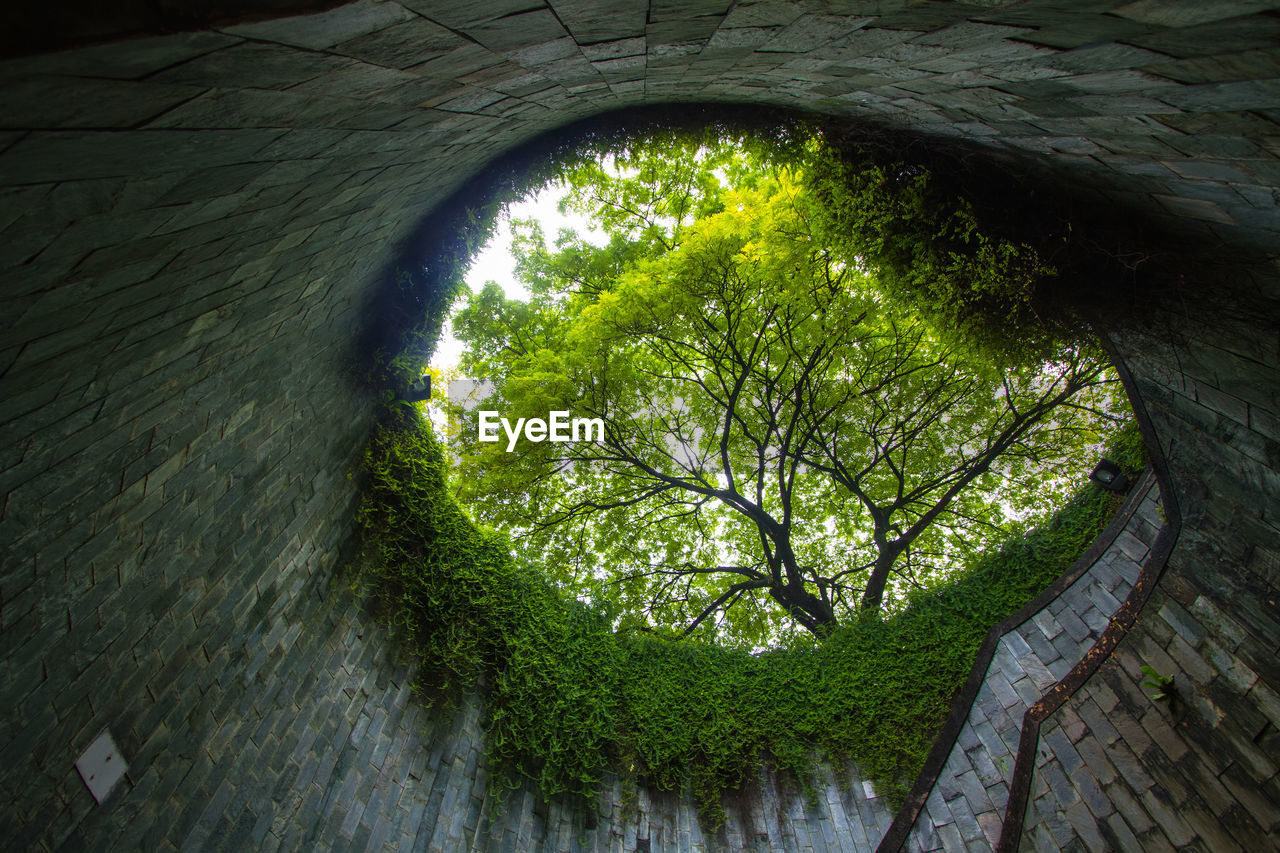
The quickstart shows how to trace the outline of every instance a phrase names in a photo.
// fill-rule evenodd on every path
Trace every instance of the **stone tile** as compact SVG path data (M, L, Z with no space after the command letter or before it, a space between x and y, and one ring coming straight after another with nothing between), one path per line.
M1167 600L1161 606L1158 612L1159 616L1172 626L1175 632L1188 644L1194 648L1199 646L1205 636L1205 629L1185 610L1176 601Z
M1028 655L1019 659L1018 664L1026 674L1028 679L1037 691L1042 691L1057 681L1047 667L1043 664L1038 656Z
M1047 663L1047 667L1056 680L1061 680L1079 662L1081 655L1081 644L1063 632L1054 641L1054 646L1059 653L1059 657Z
M1037 702L1045 690L1030 678L1023 678L1014 683L1012 687L1018 698L1020 708L1026 708ZM1047 680L1043 684L1053 684L1053 679L1048 670L1040 667Z
M1062 627L1050 613L1042 610L1034 616L1032 621L1039 627L1042 634L1047 640L1052 640L1059 636L1062 632Z
M1057 620L1071 640L1077 643L1082 643L1095 635L1073 610L1064 610L1056 615Z
M1114 744L1107 751L1108 757L1115 766L1129 788L1138 794L1144 792L1154 784L1154 780L1148 775L1142 764L1126 742L1122 741Z
M1108 614L1095 607L1089 607L1088 609L1079 614L1081 620L1089 630L1091 638L1096 638L1101 636L1108 626L1109 622Z
M1179 813L1178 804L1171 802L1163 789L1157 785L1144 792L1140 798L1142 805L1166 838L1177 848L1187 847L1197 836Z
M1104 745L1113 743L1121 736L1112 724L1107 714L1091 697L1080 701L1074 701L1073 706L1089 728L1090 736L1096 738Z
M1001 706L1007 709L1022 704L1019 696L1002 673L989 674L985 683L993 692L996 699L1000 702Z
M224 30L228 34L304 48L321 49L413 19L412 13L396 3L379 3L372 0L361 1L327 12L317 14L277 19L229 27Z
M1100 578L1098 583L1091 584L1087 593L1094 606L1105 618L1109 618L1120 607L1120 601L1110 593ZM1087 623L1093 628L1093 623Z
M1062 729L1056 726L1042 729L1041 734L1041 740L1051 748L1054 762L1062 767L1065 773L1071 774L1081 767L1083 763L1073 744Z
M1061 653L1045 635L1038 630L1027 632L1024 636L1029 646L1033 649L1037 659L1044 664L1050 664L1054 661L1061 658Z

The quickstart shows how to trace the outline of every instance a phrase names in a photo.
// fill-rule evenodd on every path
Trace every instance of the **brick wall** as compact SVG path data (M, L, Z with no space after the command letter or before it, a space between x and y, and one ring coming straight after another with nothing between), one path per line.
M380 280L425 213L495 157L577 117L667 100L801 107L961 143L977 158L1041 168L1044 198L1067 185L1082 199L1243 252L1275 247L1279 174L1274 3L884 4L846 11L797 3L387 2L360 1L323 14L115 43L0 62L0 495L0 702L1 830L20 847L129 846L143 832L147 847L233 847L245 832L303 847L288 827L305 814L320 843L348 848L364 826L373 833L425 825L398 791L416 789L409 743L453 724L425 717L402 699L404 680L333 574L350 527L352 469L372 412L358 352ZM1226 765L1209 765L1232 798L1207 802L1215 820L1246 812L1264 828L1277 797L1274 769L1260 757L1275 752L1277 365L1275 270L1266 267L1211 283L1220 306L1205 310L1198 281L1154 308L1156 320L1117 317L1115 338L1147 399L1186 521L1164 581L1116 659L1129 682L1135 679L1125 653L1177 670L1195 740ZM127 786L98 808L77 779L73 761L100 729L110 726L131 766ZM1151 779L1182 810L1178 788L1159 764ZM1176 748L1167 765L1200 774Z
M885 847L913 851L989 850L999 843L1010 804L1010 790L1016 774L1024 720L1029 710L1081 663L1132 591L1159 533L1166 526L1154 475L1149 472L1130 497L1130 505L1098 544L1106 547L1089 563L1074 568L1046 596L1015 616L1000 636L989 660L978 659L982 680L970 703L962 708L963 724L947 744L946 760L899 844L886 838ZM1041 741L1053 745L1058 734L1041 729Z
M1276 778L1280 720L1280 593L1280 514L1279 444L1271 412L1277 411L1276 364L1280 351L1280 333L1255 327L1255 318L1279 316L1254 289L1232 307L1214 306L1213 324L1204 316L1168 316L1164 334L1133 333L1124 342L1126 359L1138 375L1172 472L1184 521L1176 550L1136 625L1099 672L1041 730L1057 732L1055 741L1042 739L1023 847L1037 851L1063 848L1226 851L1265 849L1280 830L1280 779ZM1141 666L1173 679L1177 695L1172 701L1153 699Z

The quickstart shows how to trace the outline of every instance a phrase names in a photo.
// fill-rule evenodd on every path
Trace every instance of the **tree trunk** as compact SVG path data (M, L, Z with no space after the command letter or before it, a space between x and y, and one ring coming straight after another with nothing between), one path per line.
M821 599L801 587L798 589L791 585L780 587L772 585L769 589L771 597L805 628L820 638L827 636L837 625L835 614Z
M787 579L785 584L772 583L770 587L770 595L804 627L819 637L824 637L838 624L834 611L827 603L807 589L788 540L775 540L776 558L782 563Z
M881 550L870 575L860 603L861 612L878 612L881 608L889 574L898 554L896 550Z

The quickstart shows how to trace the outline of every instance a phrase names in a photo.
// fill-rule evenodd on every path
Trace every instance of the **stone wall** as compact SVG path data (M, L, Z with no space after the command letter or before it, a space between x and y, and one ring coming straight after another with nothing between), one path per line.
M1176 486L1184 527L1163 575L1136 625L1094 679L1084 685L1043 727L1024 849L1050 850L1063 848L1227 851L1265 849L1280 832L1280 778L1276 777L1280 742L1280 593L1280 492L1276 368L1280 352L1280 331L1256 329L1242 308L1273 319L1280 314L1251 288L1234 308L1215 306L1213 315L1170 317L1162 335L1132 334L1124 341L1126 362L1132 367L1155 420ZM1176 695L1172 702L1152 699L1141 665L1174 680Z
M1078 667L1109 625L1112 618L1130 596L1158 536L1166 526L1153 473L1135 486L1127 507L1095 546L1101 553L1088 555L1038 600L1010 619L988 658L977 663L982 681L964 709L963 723L953 738L944 739L945 759L917 814L908 809L899 818L902 831L885 840L884 848L914 851L954 851L991 849L1000 842L1018 762L1024 719L1031 708ZM1042 742L1056 743L1053 736L1042 731Z
M234 847L245 837L307 847L288 827L306 816L319 844L347 848L403 830L427 846L411 747L450 727L403 702L404 679L366 619L333 588L355 492L348 479L370 424L360 348L383 276L425 214L493 159L570 120L653 102L741 103L810 109L961 146L973 157L1044 176L1033 189L1046 201L1069 187L1072 197L1243 254L1276 249L1280 98L1276 3L925 3L667 2L365 0L324 13L116 43L0 62L0 395L0 651L2 833L19 848L112 847ZM1101 678L1159 751L1114 724L1148 776L1113 784L1105 763L1088 767L1117 810L1085 817L1061 785L1055 801L1035 782L1026 833L1093 844L1130 795L1173 843L1191 836L1150 809L1200 810L1187 830L1208 845L1212 823L1274 829L1276 701L1277 491L1277 270L1265 264L1219 278L1196 274L1141 315L1111 317L1112 334L1149 408L1185 525L1158 590ZM96 807L76 775L75 759L103 727L112 730L131 768L125 787ZM1186 702L1166 734L1135 688L1137 660L1174 674ZM1059 711L1068 741L1090 738L1068 717L1076 697Z
M458 708L431 710L412 693L409 671L388 656L385 639L347 594L310 588L266 634L260 629L226 644L225 660L212 662L221 677L200 688L200 705L171 729L160 705L147 709L161 724L123 714L109 721L131 767L127 782L98 809L73 768L58 790L70 809L39 835L15 826L5 838L12 848L159 850L384 850L582 851L710 849L870 850L892 818L887 806L861 786L855 768L842 768L839 781L829 772L818 802L808 804L798 791L764 774L744 804L730 801L725 828L705 838L689 794L641 791L626 801L617 782L602 791L598 821L566 803L545 804L528 789L508 794L500 806L491 801L482 749L481 701L469 695ZM181 682L164 699L171 701L183 691ZM233 619L226 630L239 634Z

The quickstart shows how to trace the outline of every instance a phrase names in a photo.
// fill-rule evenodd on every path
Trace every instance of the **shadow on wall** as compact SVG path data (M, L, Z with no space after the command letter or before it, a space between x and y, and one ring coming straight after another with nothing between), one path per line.
M0 30L0 60L145 36L187 32L328 10L350 2L346 0L103 0L68 0L55 6L37 3L9 3L0 17L4 25Z

